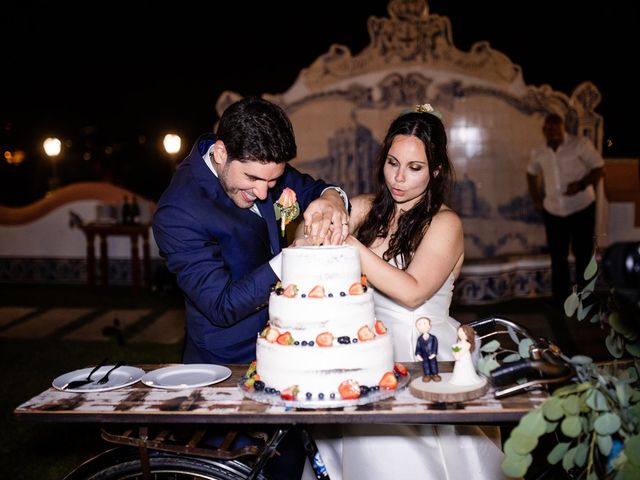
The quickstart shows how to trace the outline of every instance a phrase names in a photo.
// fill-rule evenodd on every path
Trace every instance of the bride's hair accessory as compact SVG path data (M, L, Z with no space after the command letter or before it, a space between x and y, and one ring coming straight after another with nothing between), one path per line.
M405 109L400 114L403 115L410 113L427 113L435 116L440 119L442 119L442 114L438 111L433 108L428 102L423 104L417 105L413 108L409 108Z
M428 113L433 115L440 119L442 118L442 114L438 111L433 108L430 103L423 103L425 104L416 105L415 110L415 112L422 113Z

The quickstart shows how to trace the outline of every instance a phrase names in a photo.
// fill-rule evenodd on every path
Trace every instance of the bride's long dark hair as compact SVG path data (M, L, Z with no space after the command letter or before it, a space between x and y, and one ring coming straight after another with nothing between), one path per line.
M397 230L390 238L388 248L382 257L387 261L400 255L402 269L406 269L411 262L413 255L424 235L433 217L439 210L449 193L453 182L453 170L447 154L447 138L444 126L439 118L431 113L412 112L401 115L392 122L384 139L381 151L379 155L376 174L377 188L371 208L357 232L357 237L365 246L371 246L377 237L387 237L395 212L396 205L384 179L384 167L394 138L398 135L415 136L424 143L429 169L429 183L423 196L414 206L399 217Z

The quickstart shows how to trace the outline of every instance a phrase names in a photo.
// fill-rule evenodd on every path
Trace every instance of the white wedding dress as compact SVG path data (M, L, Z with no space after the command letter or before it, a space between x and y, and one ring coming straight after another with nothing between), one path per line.
M329 425L313 428L312 432L331 480L367 479L372 480L493 480L505 478L501 470L503 454L499 447L500 440L498 428L481 429L475 426L370 424L352 424L343 426ZM395 360L402 362L414 362L415 343L419 334L415 326L415 319L426 314L432 319L432 333L437 337L439 346L438 360L453 360L451 346L456 343L458 322L449 316L449 307L452 297L454 278L452 273L437 293L423 305L413 310L404 308L378 292L374 292L376 307L376 318L383 321L394 338ZM308 462L302 480L316 479Z
M452 375L448 382L455 385L474 385L482 382L482 378L476 373L469 350L466 350L455 362ZM457 346L462 349L465 347L463 343L456 343Z

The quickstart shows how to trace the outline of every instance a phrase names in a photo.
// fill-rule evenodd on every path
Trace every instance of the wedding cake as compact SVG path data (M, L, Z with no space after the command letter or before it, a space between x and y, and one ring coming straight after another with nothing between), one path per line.
M271 295L269 303L269 323L259 336L257 342L257 359L254 372L249 372L249 387L279 396L285 400L352 400L373 391L396 388L398 375L407 373L401 365L396 365L394 370L392 339L382 322L375 320L372 291L366 286L366 279L362 276L358 250L351 246L290 247L283 250L281 281Z

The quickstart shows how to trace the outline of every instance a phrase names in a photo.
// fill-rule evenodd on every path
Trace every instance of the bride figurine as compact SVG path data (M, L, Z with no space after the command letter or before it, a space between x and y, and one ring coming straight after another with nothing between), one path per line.
M453 345L452 349L455 362L452 376L448 382L455 385L473 385L483 382L482 378L477 374L472 359L471 354L475 349L475 331L468 325L460 325L457 330L458 336L458 342Z

